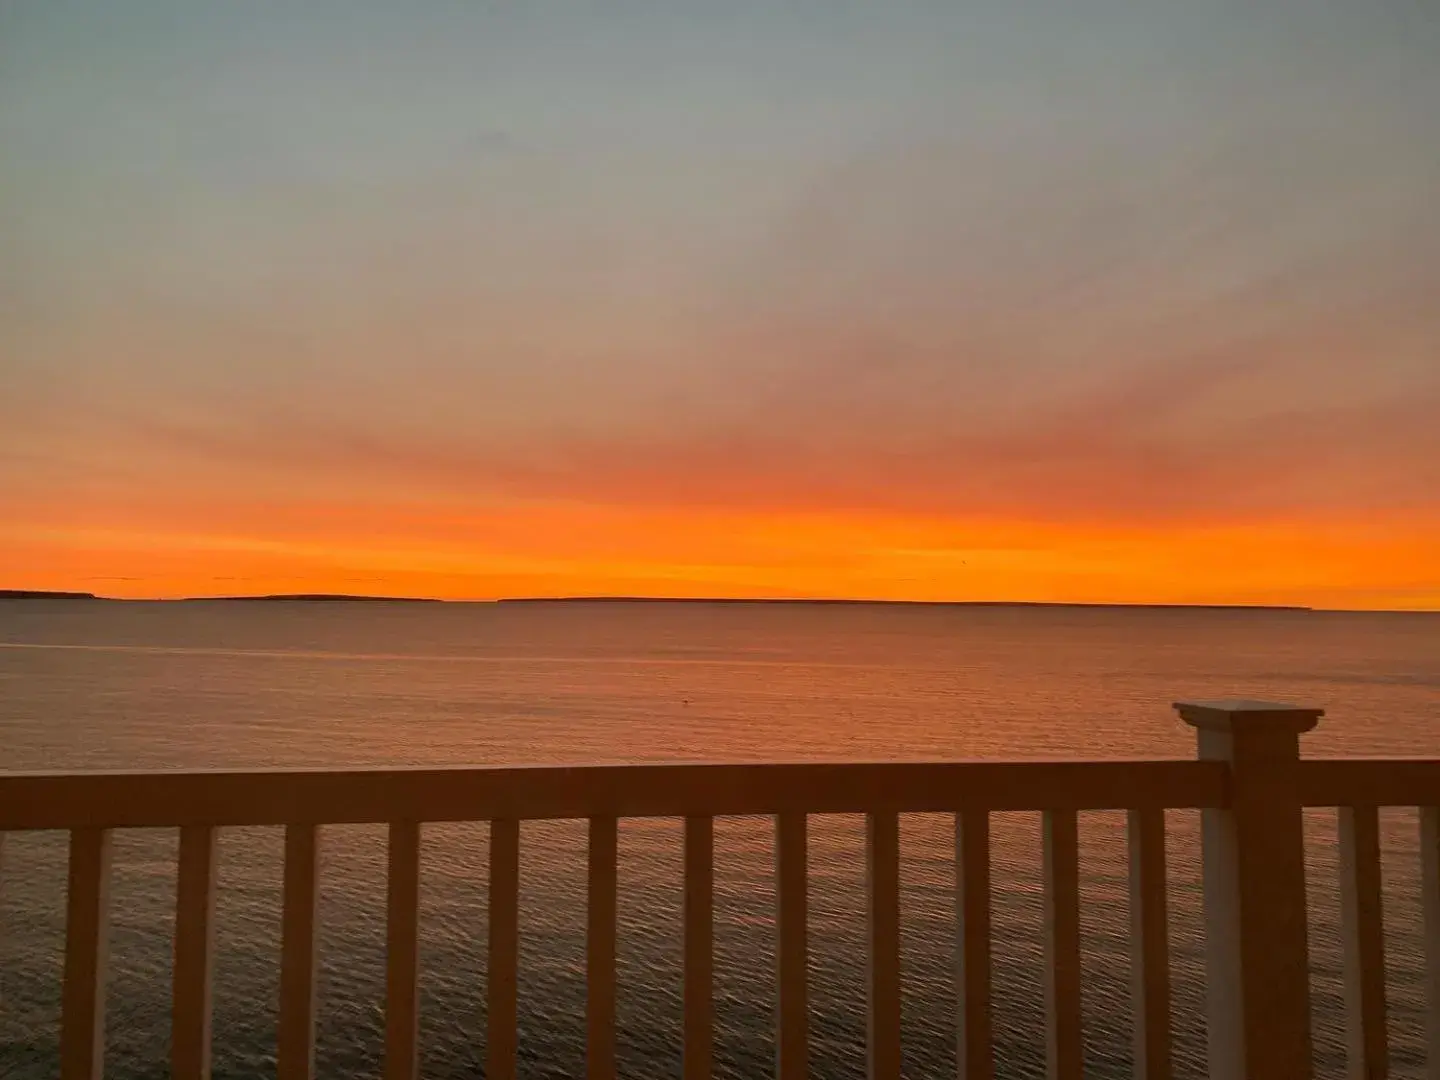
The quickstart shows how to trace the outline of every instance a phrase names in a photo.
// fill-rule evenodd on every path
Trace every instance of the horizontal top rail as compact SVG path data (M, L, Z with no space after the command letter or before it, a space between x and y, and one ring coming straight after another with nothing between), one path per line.
M1404 758L1348 758L1344 759L1305 759L1300 762L1298 775L1300 802L1307 807L1373 806L1440 806L1440 759Z
M0 830L451 821L562 819L594 817L661 817L817 813L998 811L1200 808L1228 806L1229 769L1224 762L1175 760L674 764L305 770L0 773Z

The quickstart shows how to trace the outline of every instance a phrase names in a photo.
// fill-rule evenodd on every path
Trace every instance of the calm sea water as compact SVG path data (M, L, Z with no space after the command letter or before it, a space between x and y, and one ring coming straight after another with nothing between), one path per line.
M1192 738L1167 707L1181 697L1256 696L1324 706L1331 714L1304 742L1307 755L1440 753L1440 617L1422 615L1013 608L191 604L9 602L0 605L0 769L68 769L846 758L1192 756ZM583 1076L584 825L531 822L522 829L521 1075L533 1078ZM484 825L428 826L422 872L422 1069L428 1077L479 1076L483 1059L487 842ZM620 1067L630 1078L678 1076L680 1039L680 831L673 821L626 821L621 825ZM383 829L326 829L317 1066L322 1077L378 1074L383 1032ZM216 1077L271 1075L279 966L280 831L234 829L222 839L215 1028ZM117 834L108 1019L109 1076L166 1076L175 833L165 830ZM9 836L0 877L0 1076L54 1075L63 928L64 838L49 833ZM774 930L771 825L760 818L717 822L717 1067L722 1076L770 1075ZM817 1078L864 1075L862 823L857 817L811 818L812 1053ZM951 823L935 815L902 818L906 1075L953 1076ZM995 982L1000 1076L1043 1075L1038 820L1018 813L995 820ZM1130 1074L1123 817L1081 815L1087 1066L1097 1078ZM1383 812L1392 1045L1399 1076L1421 1075L1415 813ZM1169 814L1176 1035L1181 1075L1201 1076L1204 1037L1195 813ZM1335 1077L1342 1065L1333 812L1307 815L1319 1072Z

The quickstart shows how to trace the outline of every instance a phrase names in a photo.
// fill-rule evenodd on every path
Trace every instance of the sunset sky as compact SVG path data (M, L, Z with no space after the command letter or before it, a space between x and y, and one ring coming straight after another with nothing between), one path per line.
M592 593L1230 603L1440 609L1440 9L1431 0L764 2L254 2L13 0L0 7L0 585L142 596L317 591L471 597Z

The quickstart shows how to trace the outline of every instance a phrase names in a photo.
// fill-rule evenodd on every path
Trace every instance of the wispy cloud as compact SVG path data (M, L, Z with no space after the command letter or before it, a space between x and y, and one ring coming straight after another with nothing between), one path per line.
M753 421L674 429L656 435L551 433L520 443L495 445L454 433L376 429L344 418L285 408L211 416L198 423L147 420L137 429L152 451L268 489L306 482L443 494L452 499L560 499L606 505L875 510L1131 521L1171 517L1217 519L1393 510L1435 510L1434 493L1440 489L1440 392L1287 411L1281 402L1264 413L1227 417L1195 404L1254 373L1244 365L1218 369L1199 365L1146 371L1117 378L1086 395L1004 417L912 431L890 421L856 427L850 410L794 398L795 425L773 409Z

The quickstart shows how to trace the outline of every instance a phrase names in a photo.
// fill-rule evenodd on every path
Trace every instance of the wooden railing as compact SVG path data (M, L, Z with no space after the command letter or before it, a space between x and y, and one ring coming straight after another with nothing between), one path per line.
M1314 725L1321 711L1249 701L1176 706L1198 734L1198 760L593 766L312 771L0 774L0 830L69 830L70 852L61 1036L61 1076L69 1080L101 1076L110 842L115 828L180 827L173 986L172 1069L177 1080L209 1076L216 835L224 826L285 826L277 1069L282 1080L309 1078L313 1072L316 920L321 825L341 823L389 823L385 1076L410 1080L418 1074L418 924L421 827L424 822L490 822L487 1078L508 1080L516 1075L519 865L521 820L588 818L587 1073L596 1080L615 1076L617 822L626 816L683 818L683 1076L710 1077L712 1064L713 818L720 815L772 815L776 821L777 1075L784 1080L808 1075L807 814L860 813L866 816L868 1073L875 1080L898 1080L901 1064L899 814L939 811L955 815L959 1075L970 1080L992 1077L989 814L1037 810L1043 817L1045 999L1049 1075L1060 1080L1082 1076L1078 811L1126 810L1129 830L1135 1077L1164 1080L1171 1075L1170 987L1165 880L1165 809L1202 810L1210 1075L1218 1080L1301 1080L1312 1075L1302 807L1340 807L1344 965L1351 1076L1387 1075L1378 806L1420 806L1431 1077L1440 1072L1440 761L1300 760L1298 735Z

